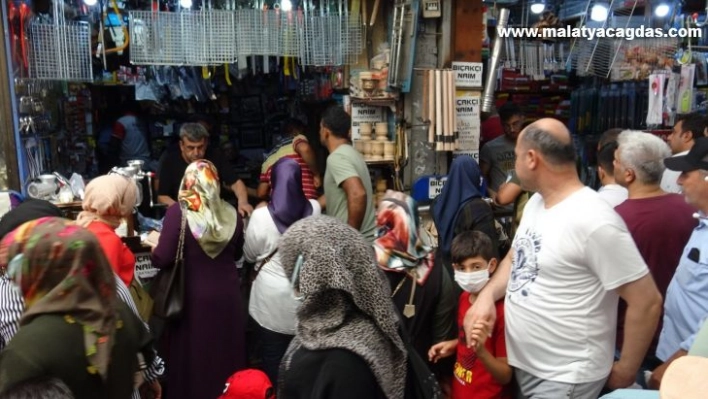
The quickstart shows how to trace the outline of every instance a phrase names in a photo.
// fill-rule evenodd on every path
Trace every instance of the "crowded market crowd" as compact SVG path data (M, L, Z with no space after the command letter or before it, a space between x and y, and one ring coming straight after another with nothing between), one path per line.
M390 191L375 205L367 164L350 143L350 117L341 107L332 107L321 116L319 139L329 153L322 177L312 164L310 152L296 150L304 138L293 134L272 152L257 193L264 201L254 208L247 204L245 186L207 155L208 134L201 124L183 124L170 168L161 168L159 199L168 206L160 236L152 251L152 264L166 274L182 269L183 287L179 312L165 320L145 309L141 286L134 273L135 257L115 232L122 219L132 215L138 193L133 182L114 173L96 178L87 184L82 211L74 222L63 218L59 208L42 200L27 200L3 216L0 225L0 398L165 398L169 399L254 398L660 398L700 398L708 393L708 235L708 119L698 114L681 115L667 141L648 133L617 128L604 133L597 147L599 190L588 187L579 179L574 142L565 124L551 118L527 122L519 108L510 104L500 107L501 135L489 138L481 150L479 163L467 155L454 158L444 189L431 205L432 229L423 227L416 202L406 193ZM513 235L505 239L495 218L496 209L513 208ZM238 200L234 206L221 198L224 190L233 190ZM235 266L240 258L255 266L247 273Z

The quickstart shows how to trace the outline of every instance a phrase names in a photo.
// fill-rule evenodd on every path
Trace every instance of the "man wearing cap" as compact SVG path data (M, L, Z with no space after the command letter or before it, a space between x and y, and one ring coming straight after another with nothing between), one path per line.
M698 222L684 250L675 273L667 291L664 307L663 326L659 340L656 355L664 363L653 371L649 384L654 389L659 388L666 368L675 360L686 355L693 342L700 327L708 315L708 144L708 138L698 138L692 148L686 155L667 158L664 162L667 168L680 173L677 181L683 192L686 202L699 210L694 215Z
M677 120L668 139L668 143L671 148L673 156L682 156L687 154L694 144L696 139L703 137L708 126L708 119L702 115L695 113L691 113L678 116ZM666 169L661 181L661 188L667 192L680 193L680 186L676 183L679 176L679 172Z

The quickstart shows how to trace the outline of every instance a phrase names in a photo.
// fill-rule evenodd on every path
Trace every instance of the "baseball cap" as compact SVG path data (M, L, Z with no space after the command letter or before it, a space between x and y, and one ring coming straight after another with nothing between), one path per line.
M227 380L225 390L219 399L267 399L275 397L273 387L267 375L260 370L254 369L246 369L235 373Z
M667 168L674 171L685 172L701 169L708 170L708 138L703 137L695 140L695 144L686 155L671 157L664 159L664 163Z
M708 358L693 356L683 356L673 361L667 369L662 379L660 390L660 397L663 399L703 399L708 391L708 381L705 377L708 372Z

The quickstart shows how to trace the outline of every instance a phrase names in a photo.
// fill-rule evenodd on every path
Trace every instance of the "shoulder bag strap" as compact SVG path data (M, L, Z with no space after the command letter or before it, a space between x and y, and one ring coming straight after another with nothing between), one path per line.
M255 281L256 278L260 271L266 263L270 262L273 257L277 252L278 251L278 247L276 247L267 257L263 259L263 260L258 267L254 267L254 272L255 272L251 279L251 281Z
M176 262L183 260L184 242L186 231L187 220L186 213L189 210L182 209L182 214L180 232L177 251L176 258Z

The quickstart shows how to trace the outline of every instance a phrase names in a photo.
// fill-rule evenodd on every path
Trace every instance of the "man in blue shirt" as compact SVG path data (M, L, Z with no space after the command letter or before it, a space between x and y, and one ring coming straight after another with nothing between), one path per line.
M675 273L667 291L664 307L664 320L656 354L664 363L653 371L649 384L651 388L658 389L665 371L672 361L687 354L701 326L708 315L708 138L698 138L690 151L685 155L666 158L664 162L667 169L680 172L677 182L682 188L686 202L699 210L693 216L699 220L699 224L694 230L684 250Z

